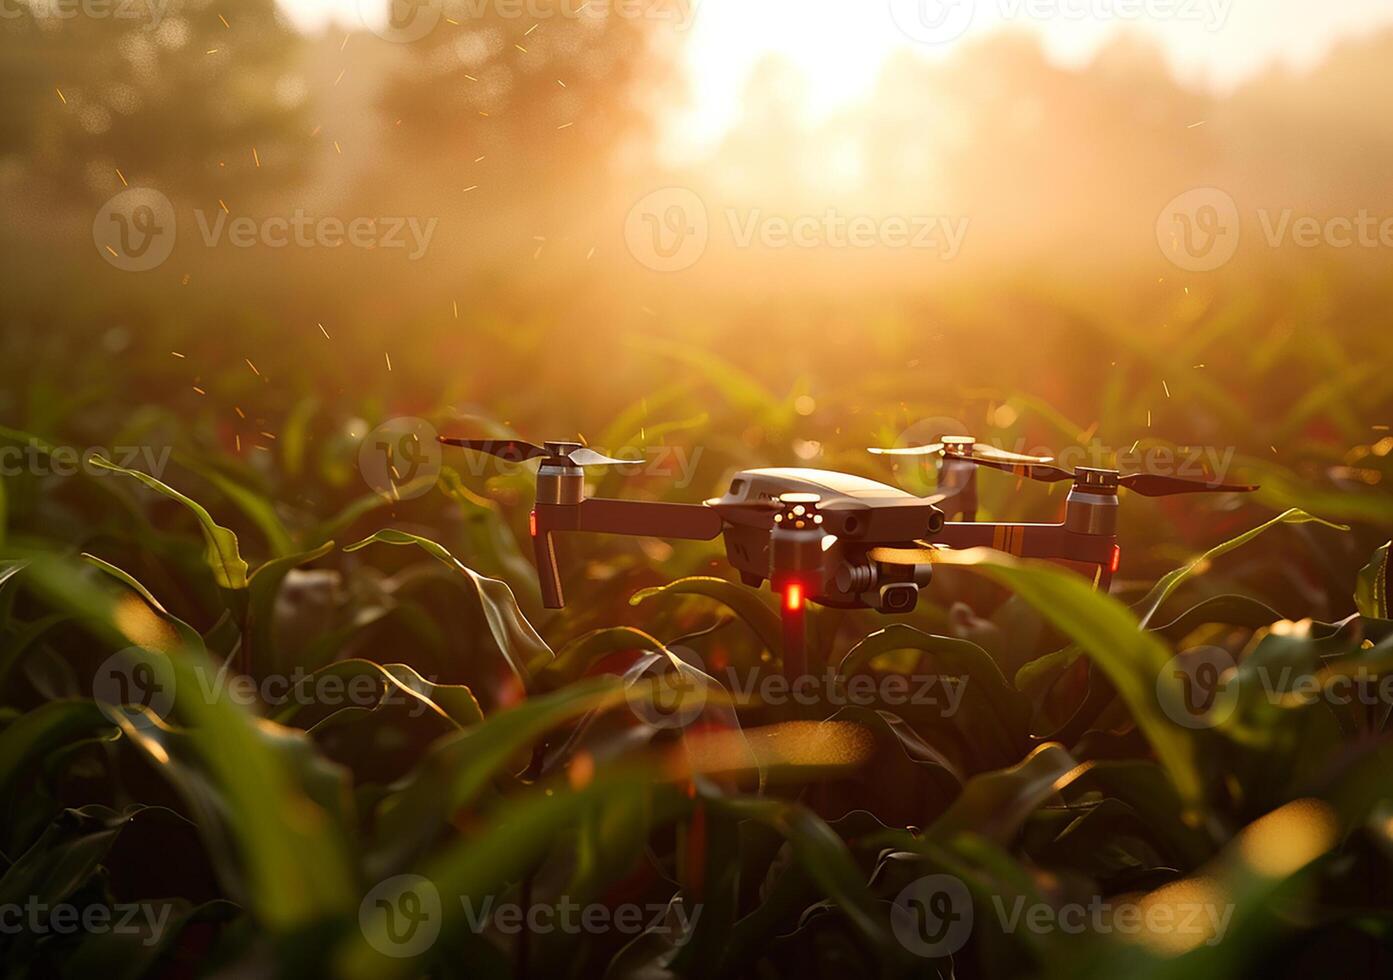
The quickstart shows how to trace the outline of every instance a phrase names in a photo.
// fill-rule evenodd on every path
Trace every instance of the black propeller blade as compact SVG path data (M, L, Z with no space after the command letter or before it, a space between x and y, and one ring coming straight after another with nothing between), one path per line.
M1084 474L1097 473L1115 476L1115 484L1145 496L1156 497L1188 493L1219 492L1252 492L1258 489L1257 485L1231 484L1140 472L1120 475L1108 470L1083 470ZM1010 464L973 458L975 463L1004 471L1031 480L1050 483L1068 480L1079 481L1081 474L1050 464Z
M1141 495L1155 497L1186 493L1209 492L1252 492L1258 489L1258 485L1213 483L1171 476L1143 473L1133 473L1120 476L1118 480L1119 485Z
M443 444L485 453L510 462L520 462L537 458L564 458L576 466L599 465L634 465L644 461L610 457L574 443L553 443L543 447L521 440L478 440L439 436L438 441Z

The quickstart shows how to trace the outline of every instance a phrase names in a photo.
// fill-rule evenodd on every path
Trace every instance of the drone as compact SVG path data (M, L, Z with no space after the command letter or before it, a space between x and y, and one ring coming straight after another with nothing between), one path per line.
M768 586L781 597L785 673L794 676L806 670L804 612L809 603L832 608L869 608L890 616L910 613L931 579L939 550L987 546L1019 557L1050 560L1091 575L1096 588L1107 590L1121 560L1116 533L1120 488L1151 497L1200 492L1251 492L1258 487L1088 467L1066 470L1049 457L1007 452L967 436L943 436L935 444L869 450L874 454L895 457L938 456L938 493L927 497L852 474L808 468L757 468L737 472L723 496L692 504L586 496L584 471L587 466L636 464L644 461L611 457L574 442L547 442L540 446L520 440L479 440L439 436L439 442L516 463L540 459L530 528L543 605L554 610L566 603L554 543L559 533L588 532L693 540L723 538L728 560L747 587ZM1003 470L1019 478L1048 483L1071 481L1060 524L977 522L976 474L979 467Z

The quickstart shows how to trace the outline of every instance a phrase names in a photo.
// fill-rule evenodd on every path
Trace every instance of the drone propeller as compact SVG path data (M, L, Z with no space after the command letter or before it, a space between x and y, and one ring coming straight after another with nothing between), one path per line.
M1078 482L1085 488L1094 487L1105 490L1120 486L1144 496L1157 497L1188 493L1219 492L1251 492L1258 489L1257 485L1243 484L1229 484L1142 472L1122 474L1112 470L1081 468L1075 472L1050 464L1012 464L990 460L974 459L977 464L999 469L1027 479L1049 483L1071 480Z
M1007 451L976 441L972 436L944 436L938 442L920 446L887 448L873 447L869 449L872 454L898 456L919 456L941 454L946 458L957 458L987 460L1005 463L1048 463L1053 457L1034 456Z
M609 457L576 443L554 442L539 446L520 440L476 440L439 436L438 441L443 444L485 453L510 462L521 462L538 458L555 458L564 459L577 466L598 465L634 465L644 461Z

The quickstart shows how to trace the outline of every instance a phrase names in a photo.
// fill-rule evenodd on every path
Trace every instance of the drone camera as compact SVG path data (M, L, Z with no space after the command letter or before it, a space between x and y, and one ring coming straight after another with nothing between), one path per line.
M884 613L899 614L911 612L916 606L920 587L911 582L886 584L880 588L878 610Z

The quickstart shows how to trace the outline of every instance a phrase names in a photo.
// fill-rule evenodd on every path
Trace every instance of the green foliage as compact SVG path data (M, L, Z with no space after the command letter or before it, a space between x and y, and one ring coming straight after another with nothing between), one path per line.
M1253 969L1276 944L1377 946L1368 898L1344 902L1389 872L1388 702L1358 697L1393 673L1385 546L1365 533L1297 511L1194 512L1225 529L1188 548L1143 528L1126 538L1128 581L1107 595L1071 571L983 550L947 553L909 622L822 608L808 618L813 665L842 690L872 689L869 702L764 703L758 682L780 671L783 633L770 597L711 574L712 545L660 548L594 537L585 564L566 560L572 607L543 614L529 582L518 474L442 472L437 498L391 500L342 480L357 448L350 440L320 454L304 410L286 471L256 470L209 446L183 448L169 480L101 458L69 483L25 472L4 481L12 507L0 573L0 898L88 907L140 902L157 925L129 934L28 932L0 938L5 962L81 973L103 962L127 977L162 975L196 955L213 970L356 976L799 976L830 962L842 975L872 977L1228 974ZM1219 937L1021 925L1092 903L1146 909L1212 905L1224 916ZM685 401L703 384L775 432L797 423L781 399L741 372L667 348L693 375L658 398L689 432ZM959 882L974 924L959 946L927 958L903 937L914 883L943 874ZM508 930L478 910L644 908L635 929ZM1198 677L1186 665L1216 651L1233 661L1219 707L1180 717ZM429 943L398 944L406 914L434 896ZM701 694L696 718L671 725L671 687ZM616 423L614 441L663 429L637 410ZM895 681L914 691L928 678L948 702L890 697ZM1322 596L1291 588L1286 572L1332 583ZM59 445L13 429L6 437L51 455ZM723 465L747 464L743 448L721 446ZM1362 924L1330 934L1323 916Z

